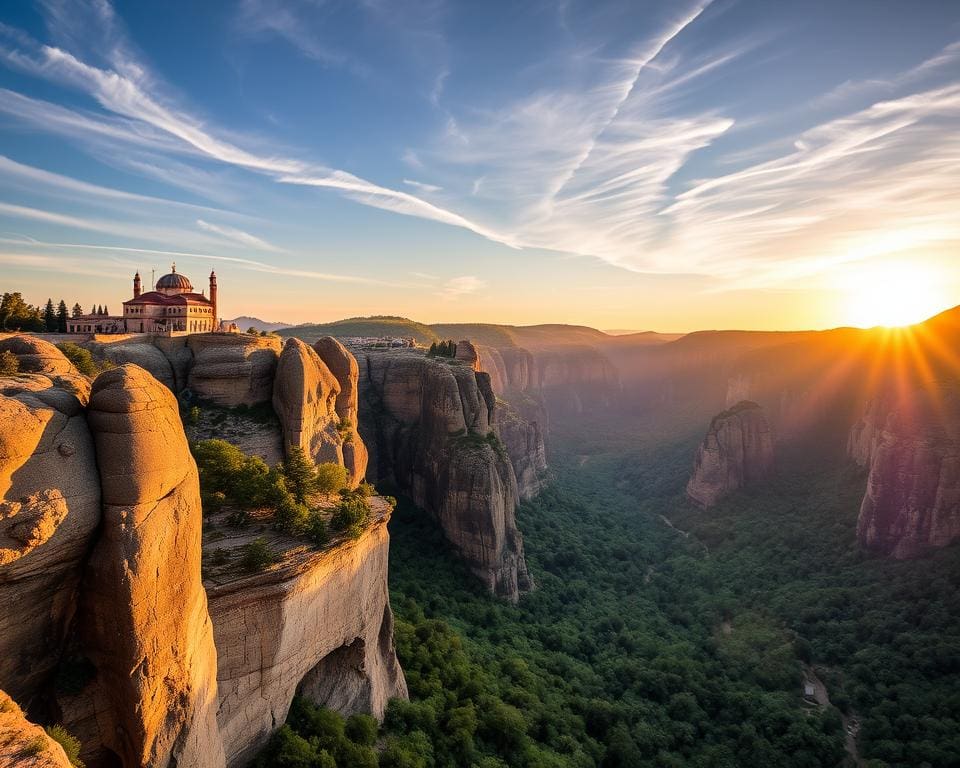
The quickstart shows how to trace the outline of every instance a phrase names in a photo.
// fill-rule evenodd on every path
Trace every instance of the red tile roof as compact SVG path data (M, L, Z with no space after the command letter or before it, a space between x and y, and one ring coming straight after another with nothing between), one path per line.
M123 302L124 306L131 305L165 305L170 306L174 305L201 304L212 306L212 302L206 297L201 294L191 293L185 293L169 296L163 294L155 291L149 291L136 298L128 300Z

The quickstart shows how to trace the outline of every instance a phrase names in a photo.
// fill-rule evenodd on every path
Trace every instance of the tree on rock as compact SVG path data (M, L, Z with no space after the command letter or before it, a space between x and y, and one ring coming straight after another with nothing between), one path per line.
M283 464L283 471L290 489L297 501L302 504L306 502L307 496L316 490L316 468L313 462L301 446L290 446Z

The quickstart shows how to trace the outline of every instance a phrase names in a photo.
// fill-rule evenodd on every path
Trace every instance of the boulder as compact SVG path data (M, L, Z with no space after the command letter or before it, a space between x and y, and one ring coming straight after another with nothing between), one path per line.
M705 437L698 449L693 474L687 486L687 495L700 506L708 508L737 489L761 482L772 473L774 465L774 451L772 431L759 404L743 401L713 419Z
M115 342L87 342L83 346L91 351L95 357L105 359L116 365L122 365L126 363L133 363L146 370L155 378L173 391L176 392L176 381L171 363L161 350L152 343L151 337L135 337Z
M128 766L214 768L225 764L217 723L216 652L200 574L201 514L198 475L185 438L174 395L143 369L128 363L100 375L94 383L88 413L101 474L103 521L100 536L88 562L80 627L83 650L96 670L91 694L100 743Z
M0 379L0 684L22 704L29 705L49 683L64 647L77 598L84 560L100 520L100 486L92 441L79 399L71 392L58 388L47 376L36 374Z
M18 358L20 373L38 373L51 375L66 374L77 374L76 370L72 364L55 345L34 336L20 335L14 335L0 340L0 352L7 351L11 352Z

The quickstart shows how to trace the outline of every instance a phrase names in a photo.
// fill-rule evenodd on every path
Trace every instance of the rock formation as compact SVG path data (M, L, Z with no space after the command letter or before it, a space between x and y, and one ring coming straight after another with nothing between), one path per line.
M340 387L335 406L337 415L340 419L340 428L343 439L342 450L344 466L348 469L351 486L357 486L365 477L368 461L368 452L358 432L359 414L358 398L359 394L359 370L356 358L339 342L333 338L328 336L320 339L314 344L314 350L337 380Z
M72 768L62 747L47 735L43 728L29 722L17 704L4 692L0 690L0 768Z
M361 430L371 451L371 471L374 478L393 481L439 521L449 541L473 571L494 593L513 600L532 587L523 555L522 539L515 525L514 510L519 495L514 470L492 424L496 402L488 374L463 363L426 357L414 352L370 353L359 359L361 371Z
M187 337L192 360L186 384L194 395L225 407L232 407L270 402L273 394L273 380L281 348L280 337L271 336L263 337L244 334L195 334Z
M96 670L92 699L99 743L119 757L124 765L215 767L225 765L216 719L216 653L205 593L200 581L200 538L202 519L197 471L188 448L173 394L142 369L129 363L98 376L92 391L87 417L95 440L103 497L103 527L88 564L79 627L82 648Z
M740 488L762 481L772 473L774 462L773 435L762 410L755 402L743 401L714 418L697 452L694 471L685 491L694 502L705 508L711 507L725 496Z
M867 459L870 469L857 527L858 540L867 549L897 558L915 557L932 548L944 546L960 538L960 393L953 387L928 386L903 399L883 418L883 407L875 402L868 409L864 420L851 432L851 454L856 459Z
M210 589L210 607L219 659L220 723L229 765L245 765L287 715L293 697L297 692L345 714L360 711L382 716L389 697L407 697L406 685L393 648L393 620L387 592L388 542L387 515L379 518L359 539L317 554L293 567L272 571ZM382 499L373 498L375 508L387 505Z
M277 368L272 395L273 408L280 421L286 446L300 447L318 463L327 462L343 463L342 439L338 431L340 421L336 409L336 400L340 393L339 382L312 348L296 337L286 340Z
M100 488L92 442L80 401L73 392L62 389L46 376L31 374L0 379L0 600L0 685L26 706L41 694L59 659L73 613L84 561L91 536L100 522Z

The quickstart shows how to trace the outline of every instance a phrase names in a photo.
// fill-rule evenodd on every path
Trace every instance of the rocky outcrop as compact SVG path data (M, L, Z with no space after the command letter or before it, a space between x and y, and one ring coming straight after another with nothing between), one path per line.
M358 400L359 396L359 370L356 358L336 339L328 336L320 339L314 344L314 350L339 383L340 391L336 398L335 410L340 420L340 432L343 439L342 448L343 462L348 472L351 486L357 486L365 477L368 461L367 449L358 432L359 412Z
M280 421L286 446L301 448L318 463L327 462L343 464L342 439L338 431L339 419L336 410L336 401L340 391L339 383L314 350L298 338L290 338L286 342L278 364L273 391L273 408Z
M91 696L99 743L119 758L124 766L190 766L215 768L225 763L216 721L216 655L205 593L200 581L200 539L202 519L197 471L188 448L173 395L144 370L128 364L102 374L94 384L87 416L95 442L103 496L103 526L87 567L81 618L78 623L83 651L96 670Z
M224 407L249 406L270 402L273 394L274 375L281 349L281 338L272 336L263 337L244 334L211 334L193 334L187 337L192 356L192 363L187 380L187 386L193 395Z
M0 379L0 583L0 685L26 706L41 694L60 657L74 612L84 560L91 538L100 521L100 487L92 442L83 413L82 403L73 392L62 389L45 375L34 374Z
M765 480L771 473L774 465L773 435L761 408L755 403L744 401L714 418L697 452L693 474L687 486L687 495L704 509L710 507L737 489Z
M115 365L133 363L146 370L155 378L173 391L177 392L177 381L171 361L156 344L152 336L137 336L132 338L114 342L101 342L93 341L83 344L96 358L108 360ZM183 344L182 337L176 340ZM160 341L159 336L155 341Z
M219 659L220 723L229 765L245 765L286 716L294 695L298 693L342 713L370 712L380 718L390 697L407 697L406 685L393 646L393 620L387 592L388 551L387 514L365 531L361 538L310 556L291 567L256 575L210 590L209 601ZM376 511L387 503L376 497L371 500Z
M512 466L516 480L519 498L525 500L533 499L543 488L547 463L543 432L536 415L541 409L532 403L527 410L534 412L534 419L523 418L522 405L518 408L511 402L497 400L493 414L492 427L504 448Z
M883 406L873 403L863 420L851 433L851 454L856 459L867 458L870 469L857 527L858 541L867 549L897 558L915 557L933 548L944 546L960 538L960 394L955 388L929 386L903 399L883 419ZM882 428L876 428L882 419Z
M19 360L19 371L23 373L37 373L51 375L76 374L76 370L70 361L53 344L33 336L21 335L14 335L0 340L0 352L8 351L13 353Z
M72 768L62 746L48 736L44 729L28 721L19 707L5 692L0 691L0 768Z
M518 494L516 478L510 460L492 425L496 403L489 375L466 364L406 352L368 353L359 360L361 371L361 431L371 451L371 475L376 479L390 480L410 494L414 502L436 516L453 547L491 591L513 601L532 586L523 555L522 539L516 527L514 512Z

